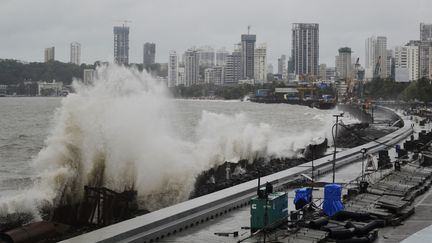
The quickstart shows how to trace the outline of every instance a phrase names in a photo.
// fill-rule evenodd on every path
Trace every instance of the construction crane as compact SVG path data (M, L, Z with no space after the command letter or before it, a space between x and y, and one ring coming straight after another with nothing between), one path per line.
M381 69L381 56L379 56L378 59L377 63L376 63L373 75L373 79L376 79L380 77Z
M349 75L349 79L348 77L346 81L347 87L347 92L348 96L353 96L354 94L355 87L358 85L358 70L360 69L359 58L357 58L356 62L354 65L354 72Z
M358 91L358 93L361 99L363 99L364 87L364 82L365 81L361 80L359 72L361 67L359 63L359 59L358 57L354 66L355 68L355 80L357 80L357 85L359 93Z
M360 65L359 62L359 58L356 59L355 68L356 70L359 69Z

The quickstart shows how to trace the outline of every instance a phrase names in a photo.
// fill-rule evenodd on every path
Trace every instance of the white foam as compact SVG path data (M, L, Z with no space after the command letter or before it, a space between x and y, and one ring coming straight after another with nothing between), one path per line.
M85 86L74 80L75 93L63 99L61 107L56 111L53 129L45 142L45 146L31 164L39 176L33 187L22 191L16 195L0 198L0 215L15 212L32 212L37 218L41 205L55 205L61 202L74 202L81 199L84 185L103 186L119 191L134 187L138 192L142 206L152 210L186 200L193 189L195 178L200 172L228 161L236 162L240 159L253 159L259 157L287 157L296 156L296 149L304 147L315 136L325 137L331 126L331 120L318 116L311 118L330 122L324 125L321 133L300 131L289 134L277 133L268 123L254 124L243 113L232 116L204 111L194 134L198 138L195 142L181 139L171 124L174 105L164 85L158 82L147 73L113 65L99 67L97 71L98 77L91 86Z

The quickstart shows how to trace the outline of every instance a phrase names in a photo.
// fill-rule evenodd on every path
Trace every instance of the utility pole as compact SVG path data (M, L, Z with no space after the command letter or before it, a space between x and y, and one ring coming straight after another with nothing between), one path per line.
M336 144L337 138L338 122L339 117L343 117L343 113L335 115L332 116L335 117L336 117L336 124L333 126L336 126L336 129L334 139L334 151L333 155L332 172L333 174L332 179L332 183L335 183L335 168L336 156L336 152L337 142Z
M364 158L367 151L367 150L366 148L362 148L360 152L362 153L362 180L361 180L363 183L364 179Z
M312 192L313 192L315 180L314 179L314 168L315 170L314 163L314 154L317 146L315 143L314 145L310 145L312 158L311 164L312 168L311 174L312 182Z

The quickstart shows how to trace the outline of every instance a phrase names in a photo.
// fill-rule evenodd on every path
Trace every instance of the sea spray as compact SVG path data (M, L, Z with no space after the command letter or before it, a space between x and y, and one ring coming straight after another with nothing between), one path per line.
M79 202L82 198L84 185L104 186L117 191L134 188L138 191L138 196L142 207L153 210L188 199L193 188L196 176L201 172L228 161L235 162L241 159L252 160L259 157L292 157L297 155L297 150L304 147L313 137L331 135L325 132L331 127L331 115L322 119L329 123L323 127L320 133L303 131L296 131L289 134L278 132L267 123L252 123L245 114L226 115L203 111L194 133L189 136L197 138L192 140L181 137L173 124L176 107L163 83L159 83L148 74L135 69L110 65L97 68L97 77L93 84L86 86L76 80L73 84L76 92L63 99L60 108L56 111L52 129L45 142L45 146L33 161L32 165L38 175L33 187L29 188L14 196L0 198L0 215L16 212L30 212L37 218L42 207ZM321 119L319 116L311 119Z

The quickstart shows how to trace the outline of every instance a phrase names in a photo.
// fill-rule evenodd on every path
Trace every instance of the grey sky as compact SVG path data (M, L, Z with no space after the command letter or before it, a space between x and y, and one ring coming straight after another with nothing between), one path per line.
M432 23L432 0L427 0L253 0L90 0L0 0L0 58L10 58L28 61L42 61L44 47L56 46L56 60L67 62L69 58L69 43L76 40L82 44L82 62L91 63L97 60L113 61L113 39L112 26L122 24L115 21L125 19L130 20L130 62L142 63L142 45L146 42L153 42L157 44L156 62L166 62L169 50L173 49L180 53L192 46L210 45L216 48L223 47L232 50L234 44L240 41L240 34L247 32L247 25L251 25L251 32L257 35L257 43L267 43L268 53L268 62L276 66L277 57L283 54L289 54L291 49L291 24L295 22L320 23L320 63L325 63L330 66L334 66L334 58L339 47L348 46L360 57L363 64L365 38L374 35L385 35L388 39L388 48L403 44L412 39L419 39L419 22Z

